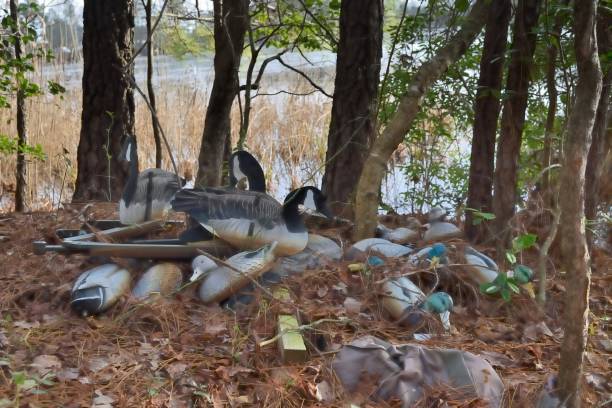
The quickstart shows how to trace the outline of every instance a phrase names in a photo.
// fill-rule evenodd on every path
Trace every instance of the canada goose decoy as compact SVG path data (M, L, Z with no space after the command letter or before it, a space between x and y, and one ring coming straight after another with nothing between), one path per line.
M464 250L464 255L467 264L466 267L470 272L470 276L477 284L484 284L492 282L497 278L499 271L497 264L489 257L469 246L466 246Z
M155 293L165 296L171 295L174 292L181 286L183 277L180 268L176 265L172 263L160 263L148 269L141 277L136 284L132 291L133 296L138 299L144 299Z
M231 155L229 161L229 165L230 187L245 190L262 192L265 193L266 189L265 176L262 167L254 156L247 152L242 150L238 150Z
M332 216L326 204L326 198L320 190L314 187L303 187L289 193L282 205L273 198L264 193L251 191L242 191L213 188L193 189L184 189L178 192L172 202L172 206L175 211L186 212L208 230L223 240L240 249L255 249L274 241L279 241L275 252L279 256L286 256L298 253L306 247L308 240L308 235L303 219L303 214L320 214L327 217Z
M408 256L414 250L409 247L393 243L387 240L380 238L368 238L357 242L347 251L347 255L350 257L360 253L366 253L373 252L388 258Z
M242 190L257 191L262 193L266 193L266 183L263 169L255 157L249 153L243 150L239 150L231 154L228 162L230 185L226 187L220 187L229 190L239 189ZM212 239L214 236L200 225L196 225L185 230L179 236L180 242L198 242Z
M129 175L119 203L119 217L122 224L134 224L156 219L163 219L170 208L170 201L174 195L181 187L178 182L177 177L174 173L159 169L147 169L138 173L138 168L135 136L127 136L122 149L122 157L129 162Z
M446 211L439 207L435 207L429 212L427 228L423 238L425 242L430 242L460 237L463 235L462 231L452 223L444 221L446 215Z
M407 277L401 277L389 280L382 286L385 293L383 300L383 306L394 319L406 322L419 321L418 313L422 311L439 314L443 325L447 331L450 329L450 312L453 307L453 302L451 296L444 292L436 292L426 297L422 290Z
M256 279L271 268L276 258L275 250L277 249L278 242L272 242L256 250L242 252L227 259L226 263L237 270L224 266L217 266L214 262L204 255L201 255L195 258L192 264L194 267L194 275L191 279L192 281L204 275L202 284L199 289L199 296L202 301L206 303L221 302L250 283L252 279Z
M83 316L98 314L108 309L116 303L121 295L129 291L131 276L128 271L115 264L105 264L86 271L79 276L74 284L71 295L71 307L78 313Z

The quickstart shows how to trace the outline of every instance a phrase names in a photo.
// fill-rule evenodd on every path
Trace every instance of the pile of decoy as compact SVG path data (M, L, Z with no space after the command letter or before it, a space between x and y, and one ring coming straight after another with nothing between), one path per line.
M268 286L279 282L285 277L344 259L356 259L364 262L349 265L349 268L375 267L384 263L384 258L404 258L415 267L424 263L444 263L448 254L447 247L440 242L462 237L461 230L445 220L446 212L438 207L430 210L428 223L423 226L414 218L399 228L391 229L380 224L377 230L378 237L359 241L344 251L338 243L328 237L308 232L304 217L332 217L322 192L314 186L301 187L289 193L282 204L267 194L264 173L256 158L244 151L234 152L229 161L230 185L226 187L183 188L184 182L173 173L157 169L148 169L138 173L134 139L129 136L124 144L124 158L130 162L129 178L119 204L119 223L97 223L101 231L57 230L62 240L57 246L41 241L34 242L36 252L57 251L65 254L80 253L98 256L139 258L165 260L147 270L132 288L132 296L142 300L156 293L167 296L184 288L182 269L167 260L190 261L193 273L187 284L200 280L199 297L204 303L225 302L229 305L250 302L253 282ZM98 314L108 309L130 290L131 274L127 269L109 262L82 273L73 285L71 306L81 315ZM384 284L383 305L393 318L401 321L410 320L410 311L438 313L445 328L450 328L449 315L453 305L452 297L444 292L434 292L428 296L407 277L388 278ZM497 278L499 271L493 259L465 245L464 256L476 284L492 282ZM163 230L169 210L185 213L192 224L176 238L151 240L135 239L153 232ZM416 250L408 244L424 241L428 246Z

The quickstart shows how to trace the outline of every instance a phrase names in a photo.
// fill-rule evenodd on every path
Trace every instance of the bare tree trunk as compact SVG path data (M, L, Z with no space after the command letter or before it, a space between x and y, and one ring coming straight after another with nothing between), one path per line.
M133 54L134 0L85 0L83 14L84 31L83 36L83 106L80 138L77 157L78 163L78 173L73 200L118 200L121 194L128 175L128 167L119 156L124 136L128 134L134 134L134 96L130 79L133 75L133 67L129 67Z
M215 75L206 115L201 147L199 155L199 168L195 185L202 186L219 186L222 181L222 166L226 141L230 136L230 114L233 101L239 90L239 84L238 71L244 43L244 39L248 21L248 0L214 0L214 27L215 49L214 65Z
M494 171L495 143L500 104L505 52L506 53L508 28L511 14L511 0L500 0L493 3L489 13L485 30L483 50L480 66L480 74L474 109L475 113L474 119L468 190L467 207L489 213L492 209L492 188ZM466 215L465 230L467 237L476 242L482 241L485 237L486 226L483 222L478 225L473 224L473 212L467 210Z
M386 165L392 154L410 129L419 110L424 96L431 85L454 63L461 57L472 43L483 27L487 17L490 3L488 0L477 0L463 22L459 31L449 39L448 43L438 51L436 55L421 66L401 99L397 110L380 136L375 140L363 167L364 169L359 180L356 195L355 224L354 238L357 240L373 236L377 224L378 194L381 182L386 170Z
M560 184L560 200L561 218L560 223L561 251L567 278L564 318L564 336L561 348L561 358L559 372L559 391L569 408L580 407L580 391L582 379L582 366L587 337L589 307L590 271L590 262L585 233L585 172L587 159L602 83L602 75L599 63L595 27L597 0L585 0L574 4L574 21L575 49L578 75L575 103L568 121L566 145Z
M382 32L384 8L382 0L342 0L339 25L340 33L337 57L335 84L326 158L326 165L322 183L322 190L326 194L331 207L336 214L349 219L353 217L354 194L358 178L362 171L368 151L376 135L376 121L378 89L382 51Z
M27 174L26 159L24 149L27 144L26 109L24 92L19 85L17 93L16 111L16 123L18 138L18 146L16 168L16 178L15 209L16 212L23 212L26 208L27 182ZM21 39L17 1L18 0L10 0L10 12L11 18L14 22L16 31L15 36L14 51L16 60L22 58Z
M150 104L152 108L151 114L154 140L156 149L155 162L156 168L161 168L162 162L162 147L161 138L157 121L154 117L153 111L157 111L156 107L155 96L152 80L153 72L153 59L152 50L153 46L152 37L152 0L147 0L145 6L147 37L147 88Z
M501 256L509 243L511 235L509 224L513 216L517 198L518 163L520 155L521 142L527 104L528 91L537 35L534 29L537 25L540 5L541 0L519 0L513 28L512 54L510 60L506 91L508 98L504 101L501 125L501 131L498 145L494 185L493 209L496 216L495 223L496 237L498 250L497 255Z
M597 216L597 209L600 202L599 193L605 158L608 152L610 140L612 137L612 131L608 128L610 117L610 101L612 89L612 68L608 63L607 70L604 74L602 91L599 100L595 122L592 134L592 143L589 151L586 170L585 203L585 215L587 220L595 220ZM609 54L612 48L612 13L604 7L600 7L597 22L597 39L600 56ZM592 246L593 234L590 229L587 229L587 238L590 247Z

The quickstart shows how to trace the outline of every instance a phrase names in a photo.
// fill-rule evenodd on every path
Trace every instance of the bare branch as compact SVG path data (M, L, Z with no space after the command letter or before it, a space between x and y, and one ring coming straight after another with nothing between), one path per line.
M281 64L282 65L294 72L295 72L301 76L308 81L310 85L326 96L330 98L333 98L333 96L329 94L321 87L312 80L307 74L300 70L284 62L280 56L276 58Z

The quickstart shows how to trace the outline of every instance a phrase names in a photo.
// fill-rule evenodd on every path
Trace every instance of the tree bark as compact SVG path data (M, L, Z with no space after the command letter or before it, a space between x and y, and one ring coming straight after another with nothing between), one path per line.
M326 165L322 183L322 188L333 211L339 216L351 219L353 215L354 192L370 147L376 136L376 119L382 48L382 32L384 8L382 0L342 0L339 25L340 31L337 59L334 93L326 156Z
M199 157L199 168L195 185L202 186L219 186L222 182L222 167L225 147L231 131L230 116L233 101L239 90L239 82L238 71L244 43L244 39L248 21L248 0L214 0L214 28L215 50L214 64L215 76L206 114L204 129Z
M512 55L510 59L508 76L506 88L507 98L504 102L501 123L501 131L498 145L496 167L494 178L494 189L493 206L496 217L495 222L495 228L498 251L498 257L504 253L504 249L509 245L511 234L509 224L513 216L517 198L518 165L530 80L537 35L534 29L537 25L540 5L541 0L519 0L516 13L513 30Z
M18 139L18 144L16 167L15 212L23 212L26 208L27 182L27 174L26 159L24 150L27 145L27 135L26 116L27 116L24 91L21 89L21 85L18 85L16 100L16 124ZM22 57L22 49L18 9L17 0L10 0L9 9L10 7L10 15L15 24L15 40L14 47L15 59L18 60Z
M433 83L454 63L461 57L472 43L483 27L487 17L490 3L488 0L477 0L463 22L459 31L449 39L448 43L438 51L433 58L423 63L401 99L397 110L382 133L374 142L364 164L363 169L357 188L356 197L354 238L358 240L373 236L377 224L378 194L381 182L386 170L386 165L392 154L410 129L417 114L425 94Z
M485 29L484 43L480 66L480 74L474 109L475 113L474 119L468 189L467 207L484 212L492 212L492 188L494 171L495 143L498 119L501 105L500 101L503 76L504 58L507 46L508 27L511 14L511 0L500 0L493 3L489 13ZM473 212L467 210L466 214L465 231L468 238L475 242L480 242L486 237L486 224L481 222L478 226L473 224Z
M612 68L608 63L603 79L602 90L598 105L592 136L592 143L589 151L586 170L585 201L585 215L587 220L595 220L597 216L597 209L600 202L600 193L599 193L605 158L609 150L612 137L612 129L608 128L610 117L610 101L612 89ZM612 49L612 13L604 7L600 7L597 20L597 43L600 55L609 54ZM592 229L587 229L587 239L591 248L593 238Z
M567 400L567 406L571 408L580 406L580 391L582 379L582 366L587 337L589 307L590 271L590 263L585 234L585 169L602 83L602 75L599 63L595 30L595 19L598 0L585 0L574 4L574 20L575 50L578 75L575 103L568 121L565 154L560 183L560 207L561 211L560 230L562 259L567 276L564 318L564 336L561 348L561 357L559 373L559 391L563 400Z
M152 0L147 0L145 6L145 13L147 36L147 91L151 108L152 106L151 116L155 146L155 164L156 168L161 168L162 162L162 147L161 138L158 125L154 115L153 111L157 112L156 107L155 94L152 81L153 71L153 59L152 50L153 46L152 37Z
M78 149L78 173L73 200L104 200L115 201L119 199L128 175L128 167L119 156L124 135L134 135L134 97L130 79L133 75L133 68L130 64L133 52L134 7L133 0L85 0L83 14L84 31L83 36L83 106L80 139Z

